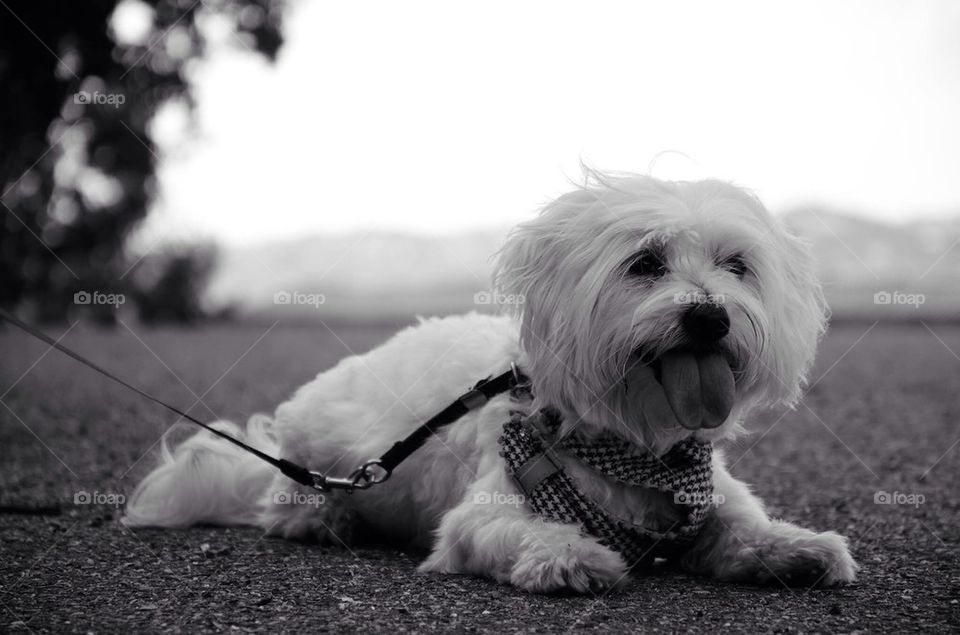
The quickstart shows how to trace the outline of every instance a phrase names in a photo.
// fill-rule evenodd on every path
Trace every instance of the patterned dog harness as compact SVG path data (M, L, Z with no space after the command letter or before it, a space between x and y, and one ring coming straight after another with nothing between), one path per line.
M514 411L499 440L507 466L531 509L545 519L580 525L584 531L623 556L629 567L649 565L656 558L673 558L687 548L699 533L712 506L712 447L710 443L687 438L659 458L649 453L638 455L635 446L617 436L607 434L589 442L569 437L557 439L561 418L554 410L545 409L528 416ZM674 502L688 510L687 516L666 531L656 531L613 517L579 491L557 457L555 449L564 451L610 479L626 485L648 488L673 494Z

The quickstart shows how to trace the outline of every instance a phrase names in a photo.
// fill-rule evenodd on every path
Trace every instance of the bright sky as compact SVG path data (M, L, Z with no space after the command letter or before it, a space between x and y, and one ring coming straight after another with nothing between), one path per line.
M754 188L775 212L803 202L821 201L889 220L960 213L960 3L954 1L690 2L342 2L294 0L287 21L287 42L273 68L228 38L194 73L200 133L187 144L174 133L176 116L158 119L154 135L165 149L161 175L163 199L152 227L161 233L197 231L232 244L372 228L443 232L516 223L579 176L579 159L601 169L644 171L661 150L682 151L697 163L668 156L653 172L664 177L720 176Z

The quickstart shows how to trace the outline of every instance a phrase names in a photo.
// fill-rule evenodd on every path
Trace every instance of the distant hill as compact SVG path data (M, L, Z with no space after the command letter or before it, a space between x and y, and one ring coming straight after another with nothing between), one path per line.
M459 312L475 308L474 295L489 289L492 258L507 234L508 227L498 231L476 232L451 236L430 236L381 232L362 233L333 237L308 237L293 242L225 250L209 290L211 304L235 303L243 313L259 314L280 311L285 315L308 319L312 317L362 319L372 321L394 321L412 316ZM276 304L274 295L290 293L290 304Z
M784 216L784 220L794 231L812 243L826 294L836 317L880 317L960 318L960 217L903 224L888 224L825 208L807 207L794 210ZM874 304L874 294L880 292L894 294L890 305ZM923 295L922 304L896 304L897 300L909 300L911 295Z
M212 305L235 304L244 315L280 314L296 319L344 319L383 322L404 321L414 316L497 308L475 301L475 294L488 290L492 258L509 230L504 229L449 236L431 236L384 232L359 233L342 236L314 236L288 242L225 250L208 293ZM899 225L882 223L832 209L809 206L786 213L784 221L813 244L821 277L835 318L960 318L960 217ZM874 304L874 293L890 292L890 304Z

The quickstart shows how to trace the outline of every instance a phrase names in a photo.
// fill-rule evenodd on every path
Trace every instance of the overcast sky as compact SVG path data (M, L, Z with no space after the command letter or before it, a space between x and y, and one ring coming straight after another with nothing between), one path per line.
M890 221L960 212L960 3L952 1L774 2L410 2L343 2L292 0L283 50L273 67L227 37L192 74L198 101L199 136L185 143L171 113L157 120L154 135L165 149L161 175L163 197L151 226L152 233L199 232L233 244L370 228L441 232L509 224L530 216L537 206L566 189L581 160L601 169L644 171L659 152L675 149L695 160L668 157L658 162L653 174L681 178L711 175L734 180L755 189L775 212L816 200Z

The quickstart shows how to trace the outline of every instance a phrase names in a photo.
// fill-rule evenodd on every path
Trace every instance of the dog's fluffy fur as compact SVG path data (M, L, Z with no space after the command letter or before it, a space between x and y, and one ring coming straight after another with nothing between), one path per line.
M666 182L643 176L590 174L584 186L550 203L539 217L516 228L499 255L495 281L498 292L519 300L514 316L467 315L422 321L364 355L348 357L304 386L271 417L255 416L244 431L229 423L216 424L268 452L323 472L344 475L363 461L379 455L482 378L503 372L514 361L531 377L536 408L550 406L562 412L564 433L588 436L610 431L660 455L688 435L719 444L741 432L742 420L757 406L795 403L825 324L825 306L806 246L784 230L753 195L722 181ZM164 455L160 465L141 482L127 507L125 521L130 526L181 527L201 523L258 526L283 537L349 543L361 531L429 550L422 571L478 574L536 592L606 589L624 582L627 571L622 557L573 525L544 521L510 495L519 494L499 454L498 437L514 403L504 394L443 430L399 467L387 483L359 493L328 492L323 501L238 449L203 431ZM817 533L767 516L760 501L726 470L719 446L714 461L716 505L702 534L680 561L685 570L726 580L830 585L853 580L856 568L844 538L833 532ZM736 379L733 409L722 426L695 430L653 419L624 378L632 359L652 360L689 342L681 318L688 308L677 294L721 295L731 324L720 345ZM583 492L615 515L655 527L676 517L677 509L663 493L617 485L565 455L560 458ZM663 264L655 276L631 275L631 259L654 248ZM648 374L641 391L655 388L653 373Z

